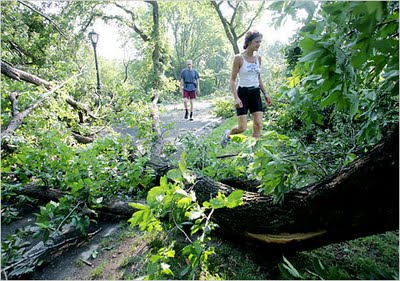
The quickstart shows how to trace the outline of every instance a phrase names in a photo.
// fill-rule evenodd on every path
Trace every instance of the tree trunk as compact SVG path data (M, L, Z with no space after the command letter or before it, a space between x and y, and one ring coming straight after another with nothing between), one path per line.
M222 24L226 35L228 39L232 46L234 53L238 54L240 51L238 44L238 40L245 35L246 32L252 27L253 23L260 15L265 3L261 1L261 5L255 11L251 11L254 15L248 23L244 30L239 31L237 28L236 21L244 20L240 17L241 13L239 13L240 7L244 5L246 7L246 2L239 2L233 3L229 1L211 1L211 5L213 6L216 11L219 18ZM231 12L231 17L229 20L224 17L221 6L221 4L227 3L228 7L233 10Z
M342 169L335 174L318 183L294 190L286 194L284 201L281 205L274 205L271 197L262 196L256 193L246 192L244 198L244 205L232 209L217 209L212 217L220 226L220 231L233 238L242 240L247 239L258 241L279 250L299 250L318 247L323 245L347 240L397 229L399 225L399 132L398 127L394 132L367 154ZM197 180L195 187L197 198L201 201L207 200L223 190L227 192L232 189L228 186L222 185L204 177Z
M384 231L398 229L399 213L399 162L398 155L399 133L398 128L381 143L365 155L321 182L288 192L282 204L276 205L270 196L263 196L257 193L246 191L243 198L244 204L233 209L216 209L213 215L213 220L219 224L219 231L227 237L238 240L242 243L257 244L281 251L300 250L319 247L328 244L384 232ZM240 182L229 180L231 186L215 181L208 177L198 175L194 187L199 203L216 196L218 192L228 194L236 188L254 188L255 182ZM128 217L135 211L127 202L119 201L110 201L102 207L101 211ZM25 189L24 193L36 197L59 198L63 195L58 191L32 187ZM173 167L159 157L147 164L155 170L156 175L161 176Z

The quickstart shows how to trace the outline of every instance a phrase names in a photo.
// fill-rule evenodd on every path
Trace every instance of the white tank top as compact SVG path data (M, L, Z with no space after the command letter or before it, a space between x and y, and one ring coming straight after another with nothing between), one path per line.
M256 61L255 63L251 63L246 61L242 55L243 61L243 63L239 70L239 86L242 87L259 87L259 81L258 76L260 72L260 65L258 60L258 56L256 56Z

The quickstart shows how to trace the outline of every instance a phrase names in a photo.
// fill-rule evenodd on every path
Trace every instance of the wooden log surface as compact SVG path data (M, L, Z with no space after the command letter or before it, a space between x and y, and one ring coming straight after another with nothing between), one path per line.
M216 209L213 215L213 220L219 224L219 231L228 237L251 243L258 243L282 250L298 250L318 247L327 244L379 233L389 230L398 229L399 213L399 196L398 129L372 150L335 174L318 183L288 192L282 204L274 204L272 196L264 196L255 192L246 191L243 198L244 204L232 209ZM199 201L202 202L214 197L220 192L228 194L234 190L236 186L230 186L198 174L193 188ZM130 217L135 210L127 202L115 200L106 202L99 211ZM35 197L60 198L61 192L55 190L26 186L22 192ZM159 158L148 163L160 177L173 167L165 161ZM238 187L253 186L255 182L246 184L239 181ZM232 179L229 184L236 185Z

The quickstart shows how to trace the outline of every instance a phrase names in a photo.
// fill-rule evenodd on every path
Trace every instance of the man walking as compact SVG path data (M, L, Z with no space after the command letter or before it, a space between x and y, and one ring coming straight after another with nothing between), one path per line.
M185 112L184 119L188 119L189 115L188 108L188 101L190 101L190 121L193 121L193 100L196 99L196 88L197 90L197 94L200 95L199 79L199 75L197 71L193 68L192 64L192 60L187 60L186 64L188 68L184 68L181 73L181 79L180 90L182 94L184 100L184 104Z

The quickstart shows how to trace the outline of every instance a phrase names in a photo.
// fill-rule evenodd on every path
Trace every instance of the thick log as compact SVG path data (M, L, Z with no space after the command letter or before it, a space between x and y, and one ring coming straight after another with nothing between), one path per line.
M274 204L271 196L263 196L257 193L246 191L243 198L244 204L233 209L216 209L213 215L213 220L219 224L219 231L227 237L240 240L240 243L260 244L279 251L300 250L319 247L323 245L353 239L386 231L398 229L399 223L399 166L398 151L399 135L398 129L369 152L335 174L318 183L288 192L282 204ZM202 202L214 197L220 192L227 194L233 191L234 187L215 181L208 177L198 175L194 187L198 200ZM135 210L127 202L119 201L108 201L99 211L130 217ZM36 197L45 196L54 200L54 196L58 198L63 195L58 191L30 186L30 194L26 186L23 193ZM174 167L160 158L149 163L159 177ZM230 180L231 184L241 188L248 187L254 188L254 183L237 182ZM42 191L42 195L38 195L38 190Z
M20 189L15 191L16 194L21 194L42 200L42 201L47 202L51 200L56 201L67 194L64 192L53 188L49 188L32 183L32 184L27 185ZM117 215L123 217L129 218L133 213L137 210L127 204L131 203L129 202L118 200L106 200L102 205L102 207L96 210L104 213Z
M213 216L223 233L241 241L261 242L271 248L279 250L299 250L313 248L328 244L398 229L399 225L399 132L398 127L385 140L369 152L335 174L318 183L289 192L281 205L274 205L271 197L266 197L256 193L246 192L243 205L233 209L217 209ZM230 192L232 188L204 177L197 180L194 188L198 199L204 201L216 195L218 191Z

